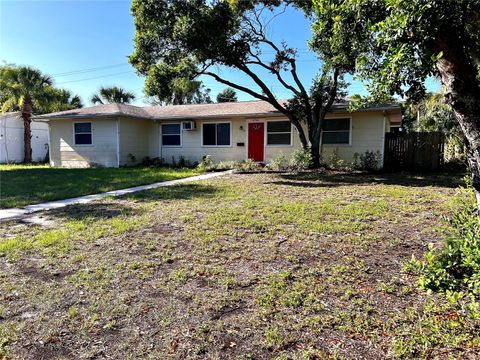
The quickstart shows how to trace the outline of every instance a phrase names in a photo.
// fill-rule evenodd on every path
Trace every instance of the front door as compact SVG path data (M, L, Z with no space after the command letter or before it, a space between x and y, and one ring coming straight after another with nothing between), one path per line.
M248 123L248 158L257 161L264 161L264 122L254 122L252 123Z

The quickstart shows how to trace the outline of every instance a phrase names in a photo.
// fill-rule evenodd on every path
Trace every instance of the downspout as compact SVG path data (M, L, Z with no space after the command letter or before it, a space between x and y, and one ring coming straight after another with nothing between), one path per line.
M383 127L381 148L381 168L385 167L384 166L384 161L385 143L386 125L386 110L383 110Z
M117 167L120 167L120 130L119 117L117 117L116 122L116 127L117 137L116 135L117 141L117 150L116 154L117 158Z
M51 130L50 121L47 122L48 128L48 148L49 164L52 168L54 165L52 155L51 138Z

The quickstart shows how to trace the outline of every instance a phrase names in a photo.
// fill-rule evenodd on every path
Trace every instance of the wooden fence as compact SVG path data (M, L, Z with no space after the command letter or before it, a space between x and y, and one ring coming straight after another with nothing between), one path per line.
M444 135L439 132L411 132L409 133L399 132L393 133L386 133L385 142L384 168L387 170L438 170L443 163L444 157Z

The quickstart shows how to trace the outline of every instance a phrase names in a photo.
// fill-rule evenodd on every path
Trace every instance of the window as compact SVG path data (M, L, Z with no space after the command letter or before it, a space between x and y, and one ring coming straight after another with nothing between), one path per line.
M290 121L268 121L267 124L267 145L291 145L291 125Z
M350 118L339 118L337 119L325 119L322 126L322 144L350 144Z
M203 123L202 126L202 136L203 146L230 146L230 123Z
M74 123L74 140L76 145L92 145L93 141L92 140L92 123L90 122L83 122L81 123Z
M162 138L162 146L181 146L181 125L179 124L162 124L161 126Z

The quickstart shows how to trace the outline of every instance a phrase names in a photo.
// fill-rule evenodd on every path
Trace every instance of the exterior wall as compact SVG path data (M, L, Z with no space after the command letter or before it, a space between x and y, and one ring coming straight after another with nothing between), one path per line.
M253 121L265 121L265 119L258 119L236 118L234 119L210 119L196 121L197 130L187 131L182 131L181 135L181 139L182 146L161 146L161 125L158 130L160 142L160 152L158 156L164 159L167 163L171 163L173 160L178 161L181 156L191 162L200 162L205 155L211 155L215 162L224 161L244 161L247 157L248 144L247 133L248 122ZM231 145L218 147L212 146L202 146L202 124L207 123L215 123L217 122L229 122L231 125ZM288 146L265 146L265 157L267 161L276 156L279 152L283 152L288 155L296 148L300 146L299 140L295 130L292 127L292 145ZM164 121L163 124L180 123L179 121ZM286 119L275 117L267 120L284 120ZM239 145L243 142L243 146Z
M160 152L158 156L163 158L166 162L171 163L173 158L176 162L181 156L192 162L199 162L204 155L210 154L215 162L232 160L237 161L242 161L246 159L248 146L247 132L248 122L275 120L287 120L281 117L251 119L245 118L217 120L218 119L196 121L197 129L193 131L182 131L182 146L176 147L160 146ZM341 159L349 162L353 161L355 153L362 154L368 151L379 152L383 155L384 134L389 123L388 116L384 118L383 111L367 111L351 113L339 113L331 114L326 118L351 118L351 145L323 145L323 156L327 157L335 151ZM230 122L232 135L231 147L202 147L202 124L208 122ZM274 158L280 153L284 153L288 157L295 149L302 148L296 129L292 127L292 146L267 145L265 140L265 161L267 162ZM244 143L244 146L237 146L237 143ZM172 121L167 123L180 123ZM161 140L160 128L159 135Z
M159 137L156 131L158 127L153 121L148 119L126 118L123 117L119 119L120 158L120 166L131 166L142 162L145 157L158 157L158 141ZM135 156L135 161L132 161L131 155Z
M342 118L351 117L351 145L323 145L322 155L324 159L336 152L339 158L349 162L353 162L355 153L362 154L367 151L380 152L382 159L384 148L385 134L388 122L388 117L383 115L383 111L362 111L364 112L344 113L337 113L327 116L327 118Z
M146 156L163 158L167 163L176 162L182 157L192 163L201 161L204 155L211 155L215 162L224 161L242 161L247 158L248 142L248 122L263 121L286 120L278 115L267 118L202 119L196 121L196 130L181 132L181 146L161 146L161 124L181 123L181 121L157 121L137 119L132 118L80 120L86 122L91 121L93 130L93 145L74 145L73 136L73 123L81 121L67 120L54 120L50 121L51 165L67 167L85 167L95 164L103 166L114 167L120 165L133 165L142 161ZM342 117L351 117L351 145L323 145L323 155L325 159L335 151L341 159L349 162L353 161L355 153L362 154L368 151L379 151L383 158L385 132L388 128L390 123L389 115L379 111L361 111L353 113L340 113L330 114L327 118ZM218 147L212 146L202 146L202 123L229 122L231 126L231 145ZM264 153L266 163L282 152L288 157L295 149L301 148L300 142L297 131L292 127L292 145L271 146L265 145ZM135 157L134 163L129 154Z
M50 162L51 166L64 167L88 167L93 165L109 167L114 167L118 166L117 150L117 119L83 119L79 120L67 119L58 119L50 121ZM92 122L92 127L93 145L75 145L73 125L76 122Z
M11 163L22 162L24 159L24 133L23 119L20 118L19 113L9 113L0 117L0 163ZM32 139L31 137L32 151L32 160L35 162L43 162L47 154L49 138L48 137L48 124L43 122L32 121L31 125Z

